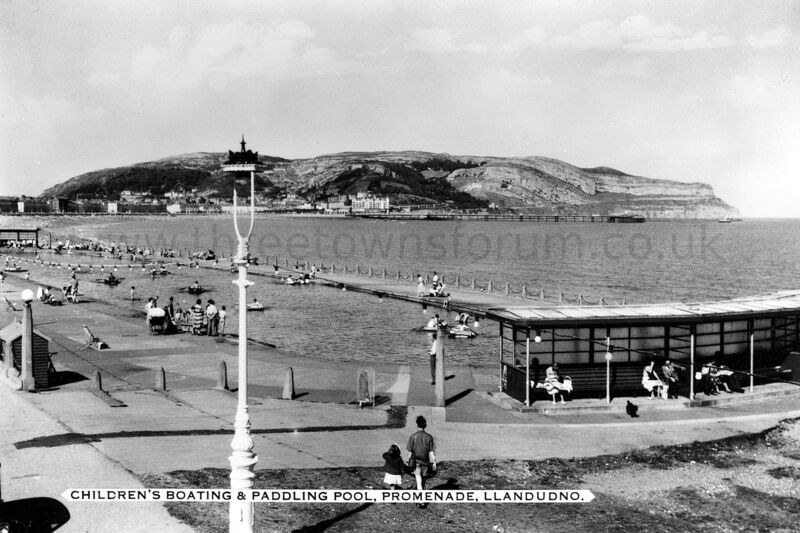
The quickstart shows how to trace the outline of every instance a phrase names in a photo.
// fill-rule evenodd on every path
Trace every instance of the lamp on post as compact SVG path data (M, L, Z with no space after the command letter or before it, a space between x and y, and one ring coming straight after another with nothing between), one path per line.
M33 324L31 303L34 297L33 290L26 289L20 294L24 303L24 310L22 326L22 343L21 364L22 386L23 390L30 392L36 392L36 385L33 373Z
M252 488L255 476L254 469L259 457L253 452L254 443L250 430L250 420L247 402L248 377L247 360L247 288L254 283L247 278L249 251L249 241L254 225L254 174L259 168L257 152L245 151L245 142L242 136L241 152L229 152L229 159L223 166L223 171L234 173L233 207L233 221L238 240L237 254L231 262L238 267L238 278L232 282L239 287L238 377L238 401L234 424L234 436L231 443L232 453L229 459L231 466L231 490L236 491L241 490L246 491ZM254 525L254 502L248 498L240 501L235 495L231 500L229 511L229 531L239 533L252 533ZM238 224L237 207L236 176L247 176L248 171L250 180L250 214L249 227L245 234L241 232Z

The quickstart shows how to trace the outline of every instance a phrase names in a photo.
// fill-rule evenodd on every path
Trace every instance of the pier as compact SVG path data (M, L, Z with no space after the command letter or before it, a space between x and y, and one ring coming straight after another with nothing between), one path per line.
M549 223L642 223L646 221L645 217L634 215L537 215L515 214L483 214L461 213L351 213L346 216L356 218L391 220L424 220L447 221L503 221Z

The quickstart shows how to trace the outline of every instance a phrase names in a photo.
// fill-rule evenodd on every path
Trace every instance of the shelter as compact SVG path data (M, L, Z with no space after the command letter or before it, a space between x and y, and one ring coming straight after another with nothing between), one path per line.
M23 243L27 246L39 247L38 235L40 230L39 228L26 228L12 229L0 228L0 247L8 246L17 243Z
M772 365L783 358L800 344L800 291L784 291L776 293L717 302L585 307L571 306L548 307L514 307L490 309L485 316L500 323L501 388L511 396L529 405L531 396L530 383L538 378L541 367L566 364L575 368L595 368L605 373L607 352L613 361L612 366L642 366L652 358L668 358L685 365L693 377L697 365L713 360L752 375L755 369Z
M0 343L2 347L1 355L3 362L3 367L6 371L13 366L20 373L22 366L22 323L14 321L0 330ZM50 359L49 352L49 344L52 340L34 328L33 333L33 375L37 388L49 388Z

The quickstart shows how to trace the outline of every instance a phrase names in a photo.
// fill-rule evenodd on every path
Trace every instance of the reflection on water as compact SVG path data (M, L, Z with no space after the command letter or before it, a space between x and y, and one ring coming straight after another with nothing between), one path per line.
M527 284L530 292L563 290L572 297L580 293L588 298L626 299L629 303L714 300L799 287L800 273L800 220L763 220L724 224L709 222L655 222L643 224L532 224L508 222L477 222L387 221L274 217L257 219L250 248L256 256L276 256L339 265L385 268L390 272L432 271L503 284ZM318 286L286 286L265 278L256 278L248 294L273 307L264 312L248 314L250 336L275 344L292 353L349 361L424 362L430 339L418 330L427 320L419 306ZM228 256L236 246L231 220L219 217L181 217L166 219L128 219L123 223L104 223L73 228L72 235L158 248L211 249ZM231 310L228 331L236 328L236 288L229 273L184 269L152 281L146 271L121 269L125 281L115 289L87 281L95 275L83 275L82 291L130 307L141 308L144 304L125 301L132 284L143 297L158 295L163 303L170 294L186 308L195 300L176 291L197 279L214 291L201 296L205 302L209 297ZM450 340L447 345L448 356L460 362L493 363L498 350L496 323L481 323L482 336L471 340ZM52 274L66 282L67 272Z

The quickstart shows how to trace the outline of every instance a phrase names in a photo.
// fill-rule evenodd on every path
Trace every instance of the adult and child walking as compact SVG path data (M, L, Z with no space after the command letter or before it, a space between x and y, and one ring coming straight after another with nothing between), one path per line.
M408 453L407 462L403 460L398 444L392 444L387 452L382 455L385 461L384 470L384 483L393 490L402 488L403 474L409 474L414 476L417 490L425 490L425 481L434 476L437 470L436 451L434 439L426 430L427 422L423 416L418 416L416 420L417 430L409 437L406 448ZM421 502L416 505L421 508L427 507L427 503Z

